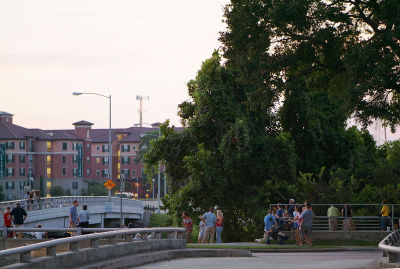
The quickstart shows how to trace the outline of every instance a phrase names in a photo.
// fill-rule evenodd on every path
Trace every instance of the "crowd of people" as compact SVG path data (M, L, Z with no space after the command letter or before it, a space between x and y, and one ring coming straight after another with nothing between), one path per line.
M199 230L198 239L198 243L204 243L202 244L210 243L214 243L214 239L216 236L216 243L222 243L222 233L224 224L223 221L223 214L221 210L217 210L216 208L210 207L208 212L207 212L200 217ZM183 212L182 217L183 219L182 224L185 229L186 235L186 239L187 243L191 243L191 236L193 229L193 222L192 218L190 218L186 212Z
M24 228L24 223L28 215L25 209L22 207L20 202L17 202L14 208L8 207L5 209L5 213L3 215L3 219L4 227L11 228ZM76 227L88 228L89 226L90 214L87 205L83 205L79 213L77 208L79 204L77 200L75 200L72 205L69 209L69 228L78 228ZM31 235L38 239L46 237L47 233L38 231L40 232L32 232ZM15 233L9 232L8 235L9 238L23 238L23 233L21 232ZM42 224L38 224L35 228L42 228ZM76 232L72 232L71 235L74 236Z

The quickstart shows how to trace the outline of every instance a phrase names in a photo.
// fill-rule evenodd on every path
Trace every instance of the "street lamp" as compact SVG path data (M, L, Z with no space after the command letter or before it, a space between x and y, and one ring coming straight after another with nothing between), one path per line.
M159 161L158 164L158 184L157 188L158 192L157 193L158 209L158 213L160 213L160 181L161 181L160 177L161 171L161 161ZM161 137L161 132L160 127L161 123L154 123L152 124L148 124L150 125L153 127L159 128L158 129L158 138ZM154 183L155 179L153 179L153 200L154 198ZM143 134L143 137L146 136L152 135L150 134ZM140 124L133 124L136 126L140 125L141 126ZM143 124L147 124L149 123L145 123Z
M120 175L120 227L121 229L124 223L123 219L122 204L122 194L124 190L125 186L125 175L126 174L122 173Z
M108 96L96 93L80 92L73 92L74 97L75 96L84 95L95 95L110 99L109 100L109 121L108 144L109 156L109 160L108 165L109 163L109 169L108 173L109 179L113 180L112 179L112 152L111 133L111 94ZM111 199L111 191L110 189L108 193L109 199Z

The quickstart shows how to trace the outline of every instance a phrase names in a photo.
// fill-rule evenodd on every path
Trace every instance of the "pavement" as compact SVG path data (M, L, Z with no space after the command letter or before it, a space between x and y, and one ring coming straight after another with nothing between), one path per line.
M253 253L253 257L220 257L216 258L212 257L169 260L151 264L143 265L139 268L147 269L158 268L189 268L193 269L216 268L228 268L233 269L237 268L256 269L260 268L265 269L273 268L286 269L347 269L369 268L378 258L382 256L382 252L378 251L345 251L343 252L314 252L292 253Z

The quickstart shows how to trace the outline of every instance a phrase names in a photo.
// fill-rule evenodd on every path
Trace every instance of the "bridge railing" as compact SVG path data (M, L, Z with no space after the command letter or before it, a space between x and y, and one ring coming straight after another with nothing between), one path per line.
M2 202L0 204L0 210L4 211L7 206L11 208L15 207L16 203L20 203L26 211L54 208L69 207L73 205L73 201L77 200L80 205L96 206L97 205L104 204L110 201L115 206L120 205L121 199L118 197L111 197L111 199L107 196L62 196L58 197L45 197L38 199L29 200L25 199L17 200ZM122 200L123 206L142 207L142 201L123 198Z
M378 244L378 248L384 252L384 256L387 256L388 258L389 263L398 263L399 259L400 249L399 244L400 246L400 230L395 230L387 236Z
M118 239L127 242L144 240L161 239L163 233L167 234L167 239L180 239L184 241L185 235L185 230L182 228L144 228L122 229L106 232L96 233L52 240L21 247L14 248L0 251L0 258L7 257L13 255L19 255L19 263L31 263L31 252L41 249L46 249L46 256L55 257L57 254L56 247L65 244L69 244L69 251L76 252L80 252L79 243L83 241L89 241L89 246L94 249L99 247L99 240L103 239L107 239L109 245L117 245ZM8 229L11 231L31 231L35 230L46 231L50 231L50 229L35 229L31 228L27 229L22 228L16 229ZM95 230L90 228L84 228L82 231ZM68 230L75 231L78 229L56 229L59 230Z

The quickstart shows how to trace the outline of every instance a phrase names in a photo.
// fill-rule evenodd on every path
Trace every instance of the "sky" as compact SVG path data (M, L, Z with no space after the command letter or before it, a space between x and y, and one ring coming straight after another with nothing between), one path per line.
M177 105L189 98L186 83L195 77L203 61L210 57L213 51L222 45L218 42L219 32L225 29L223 22L223 7L230 1L226 0L155 0L151 1L133 0L1 0L0 4L0 110L14 114L14 124L30 128L53 129L71 129L74 121L85 120L95 123L94 128L108 128L109 118L108 99L92 95L72 96L73 91L94 92L112 96L112 128L125 128L139 122L137 95L150 96L144 103L143 123L163 122L168 118L175 126L180 126Z

